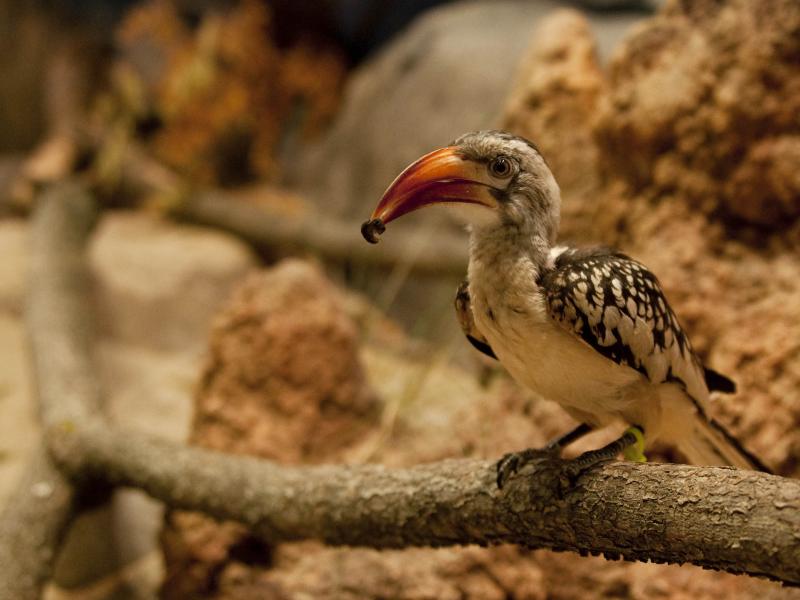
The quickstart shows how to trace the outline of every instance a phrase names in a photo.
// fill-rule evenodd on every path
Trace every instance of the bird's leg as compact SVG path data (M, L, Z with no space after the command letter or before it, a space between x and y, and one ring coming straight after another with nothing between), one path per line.
M592 431L592 427L582 422L580 425L555 440L551 441L548 445L548 447L552 446L558 449L562 449Z
M496 465L498 488L502 489L506 481L528 463L538 459L553 459L558 457L562 449L591 431L591 427L583 423L556 439L551 441L542 448L529 448L520 452L505 454Z
M636 426L632 426L626 430L620 438L599 449L587 451L568 462L568 471L571 478L575 478L587 469L601 462L614 459L620 452L624 452L627 459L639 462L645 462L646 458L643 453L644 443L644 437L643 428Z

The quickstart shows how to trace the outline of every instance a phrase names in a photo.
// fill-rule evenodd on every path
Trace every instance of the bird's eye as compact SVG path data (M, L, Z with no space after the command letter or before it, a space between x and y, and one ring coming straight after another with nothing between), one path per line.
M493 175L500 178L505 178L511 175L513 169L512 164L510 159L504 156L498 156L491 161L489 168L492 174Z

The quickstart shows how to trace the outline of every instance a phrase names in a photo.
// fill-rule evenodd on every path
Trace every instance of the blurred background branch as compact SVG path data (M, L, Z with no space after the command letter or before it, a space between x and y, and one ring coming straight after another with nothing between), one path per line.
M90 340L92 333L87 269L84 258L84 246L96 219L96 205L86 190L74 182L64 182L48 190L42 197L35 215L31 262L31 285L27 318L31 350L37 381L37 394L42 425L46 430L74 427L98 414L101 402L95 367L90 356ZM23 478L0 517L0 598L34 599L39 597L42 586L50 579L61 541L73 516L80 491L50 461L46 440L25 470Z

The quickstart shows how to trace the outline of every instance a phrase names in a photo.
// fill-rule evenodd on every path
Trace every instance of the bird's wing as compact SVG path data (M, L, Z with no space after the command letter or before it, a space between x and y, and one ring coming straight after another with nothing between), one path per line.
M544 290L549 314L560 326L581 339L605 357L638 370L654 383L673 382L681 384L693 399L704 405L710 388L728 391L733 382L714 372L704 370L675 314L669 306L657 279L647 268L623 254L603 248L584 250L565 250L554 256L554 268L546 272L540 283Z
M496 355L483 334L480 332L475 324L471 307L471 302L468 287L468 281L465 280L458 288L454 303L457 317L460 325L469 342L478 350L483 353L492 358L497 359Z

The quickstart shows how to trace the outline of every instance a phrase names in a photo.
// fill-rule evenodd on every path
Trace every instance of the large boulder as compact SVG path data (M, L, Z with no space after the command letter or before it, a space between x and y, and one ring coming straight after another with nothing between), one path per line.
M120 212L107 214L100 224L89 249L89 262L95 277L99 327L104 334L122 342L145 347L198 354L203 350L207 326L234 284L257 264L254 255L244 243L233 237L208 229L171 223L152 215Z
M587 18L577 10L564 9L555 12L542 23L523 59L517 78L507 101L501 127L536 142L556 177L564 199L561 237L569 237L576 227L586 231L594 226L601 206L596 204L570 202L570 198L588 196L598 185L597 163L599 150L594 142L591 124L595 118L597 105L606 88L605 76L601 66L596 37Z
M291 259L269 271L255 274L242 283L217 318L211 336L210 353L197 394L191 440L196 445L239 454L249 454L289 463L333 461L367 433L377 416L376 398L368 385L358 355L359 330L346 313L343 295L313 266ZM258 564L268 563L269 549L234 523L219 524L201 515L176 511L169 513L163 537L168 573L163 592L165 598L186 598L215 589L248 550Z
M800 163L800 73L797 68L800 45L800 4L791 0L771 2L768 10L748 0L706 1L695 2L669 2L658 18L651 20L629 40L610 67L608 93L598 107L600 114L595 132L603 151L602 167L609 176L622 178L632 189L662 198L675 194L711 216L742 220L746 223L781 229L800 216L800 181L797 174Z

